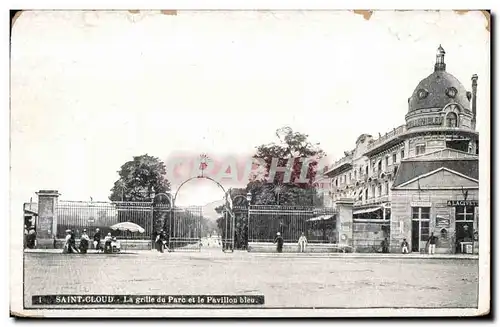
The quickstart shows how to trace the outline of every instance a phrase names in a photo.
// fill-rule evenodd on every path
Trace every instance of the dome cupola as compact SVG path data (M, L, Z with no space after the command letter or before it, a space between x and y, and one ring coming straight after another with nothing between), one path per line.
M446 72L445 55L445 51L440 44L436 54L436 60L434 68L434 72L420 82L415 89L412 95L408 100L409 108L409 113L422 109L442 109L451 103L458 104L462 110L470 111L470 94L464 87L456 77Z

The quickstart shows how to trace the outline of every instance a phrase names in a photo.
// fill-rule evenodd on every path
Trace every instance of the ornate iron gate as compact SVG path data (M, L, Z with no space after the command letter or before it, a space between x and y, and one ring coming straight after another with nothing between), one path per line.
M222 242L222 252L234 252L235 242L235 216L233 211L227 204L223 210L222 231L222 236L221 234Z
M169 224L169 247L171 251L201 251L202 226L203 216L202 211L202 207L198 206L181 207L175 206L171 211L171 216Z

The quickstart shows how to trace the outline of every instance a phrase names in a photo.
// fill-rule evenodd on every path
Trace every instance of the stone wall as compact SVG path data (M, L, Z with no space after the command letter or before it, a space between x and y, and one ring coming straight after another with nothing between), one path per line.
M381 252L381 243L386 237L389 241L390 234L389 230L390 226L389 220L385 221L372 221L368 222L358 221L355 220L353 226L353 246L357 252L366 253Z

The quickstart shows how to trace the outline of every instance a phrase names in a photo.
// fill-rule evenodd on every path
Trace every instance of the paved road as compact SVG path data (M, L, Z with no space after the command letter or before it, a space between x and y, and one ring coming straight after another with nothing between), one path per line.
M373 307L475 307L477 302L478 274L477 260L373 258L369 259L333 257L296 257L260 256L244 252L225 255L219 251L207 251L199 253L159 253L151 251L136 254L106 255L102 254L78 255L66 255L58 253L25 253L25 305L31 307L31 295L52 294L170 294L264 295L267 307L340 307L344 308Z

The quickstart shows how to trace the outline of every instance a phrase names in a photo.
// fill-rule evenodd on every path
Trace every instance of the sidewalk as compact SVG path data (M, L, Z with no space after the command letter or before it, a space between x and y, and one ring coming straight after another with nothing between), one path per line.
M124 251L113 255L127 254L140 255L157 255L204 257L262 257L285 258L320 258L365 259L433 259L472 260L478 260L478 254L433 254L433 255L417 253L404 254L396 253L389 253L385 254L379 253L289 253L265 253L241 251L236 251L233 253L224 253L219 249L213 250L189 251L183 251L165 252L161 254L155 250L136 250ZM25 249L24 253L35 253L62 254L62 249ZM94 250L89 250L87 254L90 255L104 254L98 253Z
M432 254L434 255L415 253L406 254L394 253L389 253L385 254L379 253L252 253L253 256L260 257L270 257L311 258L347 258L380 259L443 259L466 260L476 260L480 257L476 254L474 255L468 254Z

